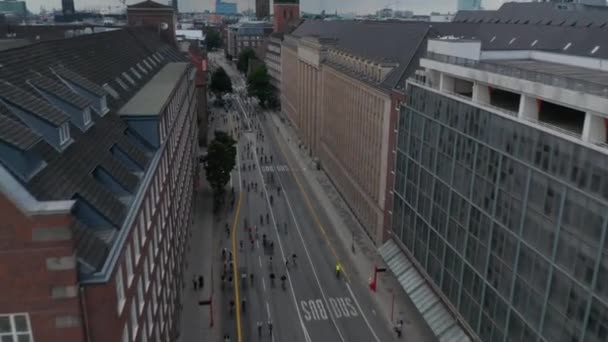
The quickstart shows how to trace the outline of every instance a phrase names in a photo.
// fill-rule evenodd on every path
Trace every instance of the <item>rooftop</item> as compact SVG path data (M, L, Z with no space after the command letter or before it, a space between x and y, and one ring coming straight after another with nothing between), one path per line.
M145 116L158 115L162 109L172 91L183 75L189 64L184 62L173 62L167 64L134 96L118 111L118 114L124 116Z

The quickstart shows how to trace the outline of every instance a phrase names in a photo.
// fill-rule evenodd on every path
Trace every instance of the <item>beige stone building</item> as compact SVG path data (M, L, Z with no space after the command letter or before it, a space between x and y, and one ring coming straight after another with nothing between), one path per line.
M283 40L281 52L281 103L283 112L297 129L301 142L328 175L369 235L378 244L386 238L388 227L385 211L390 211L386 204L387 180L395 166L389 164L389 155L394 149L390 144L396 127L391 127L391 114L391 93L404 76L410 61L429 29L426 25L401 23L378 23L306 21ZM396 41L405 38L405 44L390 44L383 39Z

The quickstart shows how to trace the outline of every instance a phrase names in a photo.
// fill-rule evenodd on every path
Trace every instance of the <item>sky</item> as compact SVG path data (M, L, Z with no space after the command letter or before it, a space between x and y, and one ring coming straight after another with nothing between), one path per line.
M387 6L396 10L410 10L417 14L428 14L433 11L444 13L456 11L456 4L457 0L300 0L302 11L308 12L319 13L322 9L329 13L333 13L337 9L339 13L354 13L363 14L372 13L379 9ZM74 0L75 4L76 10L96 9L107 8L110 6L115 9L121 7L120 0ZM180 11L190 12L194 11L213 10L214 6L215 0L178 0ZM61 7L61 0L25 0L28 8L31 12L38 13L42 5L48 10ZM255 9L255 0L229 0L227 1L237 2L239 12L250 8ZM487 9L496 9L502 4L503 0L482 0L482 6ZM127 4L137 3L142 0L127 0ZM166 0L154 0L158 2L163 2Z

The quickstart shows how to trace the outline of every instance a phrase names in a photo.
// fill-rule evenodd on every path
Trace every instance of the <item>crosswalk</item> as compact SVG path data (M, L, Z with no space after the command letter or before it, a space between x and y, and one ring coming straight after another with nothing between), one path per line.
M287 172L289 171L289 167L286 165L263 165L265 166L261 166L261 171L264 172Z

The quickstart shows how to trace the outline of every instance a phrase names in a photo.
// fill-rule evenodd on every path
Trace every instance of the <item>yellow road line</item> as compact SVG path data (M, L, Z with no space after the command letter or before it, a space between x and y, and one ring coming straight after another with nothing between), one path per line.
M347 281L350 282L350 278L344 267L340 261L340 259L335 250L331 242L328 237L325 229L321 223L316 211L312 205L310 200L299 179L295 171L300 168L293 168L290 163L289 159L281 146L281 144L277 144L282 154L289 165L289 169L292 170L291 174L292 174L304 198L308 208L311 213L312 214L317 226L321 231L333 255L341 266L342 270L341 273L343 273Z
M234 285L235 299L236 313L237 335L237 341L242 342L242 333L240 311L240 294L239 289L238 264L238 253L236 245L237 226L241 207L242 197L242 193L240 193L234 220L233 219L232 234L232 240L233 262L233 273Z

